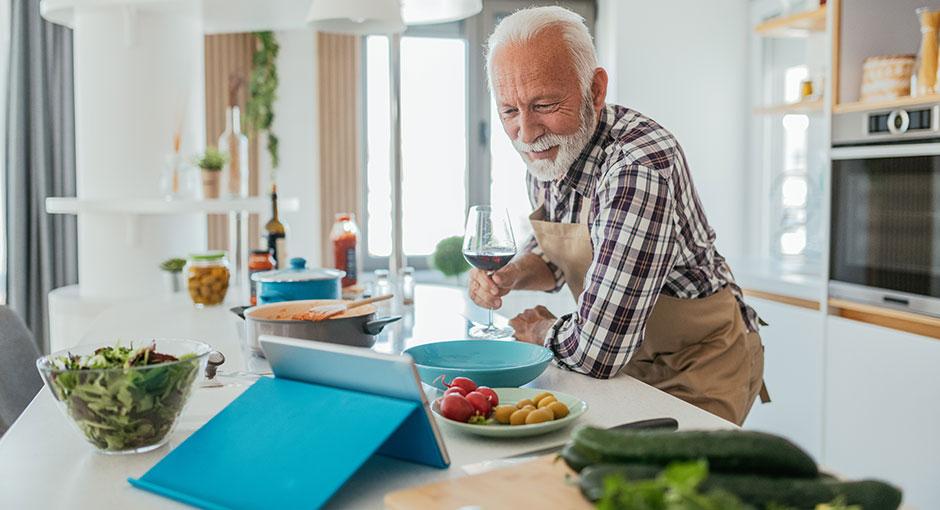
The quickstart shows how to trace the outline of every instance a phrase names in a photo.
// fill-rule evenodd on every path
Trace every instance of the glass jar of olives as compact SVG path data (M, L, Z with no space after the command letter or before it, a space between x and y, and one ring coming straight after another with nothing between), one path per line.
M217 305L223 302L227 292L230 275L229 266L225 252L217 251L190 255L184 271L187 281L187 287L193 303L198 307Z

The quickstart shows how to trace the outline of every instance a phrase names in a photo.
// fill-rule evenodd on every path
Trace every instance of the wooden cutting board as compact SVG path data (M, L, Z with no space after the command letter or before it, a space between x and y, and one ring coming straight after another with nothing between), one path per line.
M560 460L555 462L557 455L550 454L519 465L478 474L411 488L389 493L384 500L386 508L392 510L427 510L431 509L456 510L462 507L476 507L482 510L489 510L509 508L553 508L577 510L594 508L581 494L576 482L577 475Z

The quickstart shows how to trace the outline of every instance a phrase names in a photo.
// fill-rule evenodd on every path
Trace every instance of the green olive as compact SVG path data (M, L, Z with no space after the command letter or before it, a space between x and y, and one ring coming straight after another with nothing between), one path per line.
M519 409L512 413L510 417L510 425L522 425L526 423L527 417L531 412L536 412L528 409Z
M518 410L513 405L500 405L495 408L493 412L493 416L499 423L504 424L510 424L510 419L512 414Z
M569 414L569 409L564 403L556 401L552 403L547 407L553 414L555 419L559 419L563 418Z
M554 396L552 393L548 392L543 392L536 395L536 396L531 399L536 405L544 398L548 397L552 397Z
M528 399L524 399L516 403L516 408L521 409L527 405L533 405L534 407L535 403L532 400Z
M554 416L552 412L548 409L539 409L530 412L525 419L525 424L530 424L541 423L550 421L554 420Z
M537 405L538 406L536 407L540 409L546 407L552 403L557 401L555 397L553 396L549 396L540 400Z

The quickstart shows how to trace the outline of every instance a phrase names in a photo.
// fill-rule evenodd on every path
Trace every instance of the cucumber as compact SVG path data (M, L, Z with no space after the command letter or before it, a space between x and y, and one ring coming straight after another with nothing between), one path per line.
M772 503L790 508L812 510L820 503L829 503L841 495L849 505L859 505L866 510L896 510L901 502L902 494L896 487L876 480L866 480L854 482L842 482L829 478L773 478L750 475L711 473L699 488L704 492L720 489L736 495L744 502L762 509ZM584 496L594 502L603 496L605 479L610 476L621 476L629 480L646 480L655 478L663 467L640 464L597 464L585 468L581 473L579 485Z
M791 442L779 436L751 431L696 431L674 432L650 431L618 431L584 427L573 432L572 439L575 450L592 464L600 463L649 464L664 466L672 462L706 459L712 472L725 472L811 478L817 477L818 471L816 464L810 456Z
M571 443L567 443L559 453L559 457L563 459L568 466L574 471L578 472L594 463L591 459L586 457L576 450L575 446Z

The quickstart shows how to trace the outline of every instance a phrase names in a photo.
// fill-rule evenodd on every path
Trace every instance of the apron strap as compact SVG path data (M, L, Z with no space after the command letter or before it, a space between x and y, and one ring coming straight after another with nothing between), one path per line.
M770 403L771 399L765 383L766 382L762 381L760 390L759 391L759 397L762 404Z

